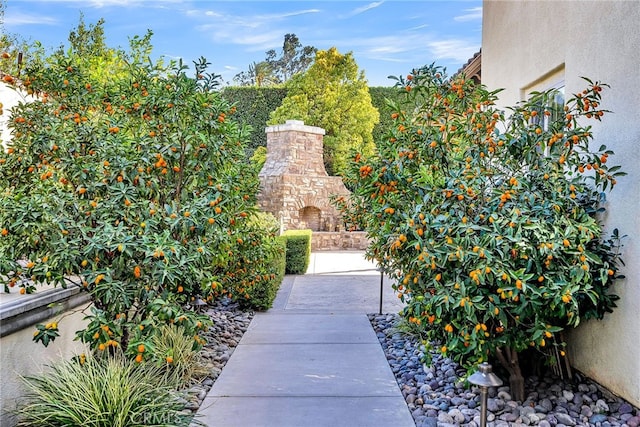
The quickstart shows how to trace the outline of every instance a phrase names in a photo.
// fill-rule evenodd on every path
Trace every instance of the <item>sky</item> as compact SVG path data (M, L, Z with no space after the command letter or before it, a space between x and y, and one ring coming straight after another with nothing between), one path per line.
M105 21L105 36L110 47L128 47L131 36L146 34L147 30L152 30L153 55L175 59L182 58L186 65L203 56L212 64L209 71L222 75L225 84L232 84L235 75L248 69L251 63L264 60L266 50L275 49L279 56L285 34L294 33L303 46L309 45L324 50L334 47L341 53L351 52L360 69L364 70L369 86L391 86L394 82L387 77L405 75L414 68L433 63L446 67L448 74L454 73L481 48L482 0L410 1L389 0L379 1L325 1L303 0L294 1L136 0L5 0L4 30L28 40L41 42L45 47L54 48L67 43L69 32L77 26L82 12L86 24L94 24L102 17Z

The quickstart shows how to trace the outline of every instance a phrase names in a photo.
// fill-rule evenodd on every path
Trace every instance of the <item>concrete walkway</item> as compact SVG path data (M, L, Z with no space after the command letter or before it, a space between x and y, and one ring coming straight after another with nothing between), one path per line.
M199 420L212 427L415 427L414 423L366 314L378 312L380 296L380 273L375 270L375 266L364 259L362 252L315 252L306 275L286 276L271 310L256 314L244 336L201 406ZM402 308L386 278L383 283L383 312L397 312Z

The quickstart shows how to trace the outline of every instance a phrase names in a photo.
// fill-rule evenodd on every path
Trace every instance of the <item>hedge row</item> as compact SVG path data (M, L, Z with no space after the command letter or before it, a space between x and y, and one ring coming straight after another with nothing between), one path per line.
M286 274L304 274L309 266L311 250L311 243L312 231L308 229L303 230L287 230L283 235L286 239Z
M246 145L247 155L251 156L257 147L266 146L266 136L265 129L270 113L280 106L287 93L287 89L280 87L225 87L221 93L223 98L230 102L235 104L237 109L236 116L238 122L250 125L252 129L250 141Z
M239 300L241 307L257 310L268 310L272 305L285 274L305 274L310 262L312 230L307 229L303 230L288 230L281 236L276 237L272 243L266 260L253 265L259 275L267 271L275 272L275 276L264 274L264 280L258 281L252 287L250 300Z
M280 236L275 238L269 258L262 264L271 267L266 269L275 272L274 276L263 275L269 280L264 280L257 283L253 288L250 303L246 302L240 306L262 311L267 310L271 307L285 275L286 259L286 237Z
M394 121L391 117L392 110L387 105L387 99L397 102L405 95L393 87L370 87L369 90L373 106L377 108L380 115L380 119L373 129L373 139L376 144L380 141L383 140L386 132L394 127Z

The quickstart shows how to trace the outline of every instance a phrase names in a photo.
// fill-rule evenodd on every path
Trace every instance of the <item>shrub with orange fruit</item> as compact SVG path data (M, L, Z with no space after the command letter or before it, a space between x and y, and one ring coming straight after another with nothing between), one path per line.
M255 263L265 275L273 272L260 263L267 233L246 224L254 213L258 180L253 168L246 164L243 145L249 131L234 120L233 107L214 90L219 83L217 75L209 73L204 58L194 64L196 80L182 63L151 63L139 55L149 47L147 39L136 39L131 53L106 49L104 58L88 58L71 50L56 52L45 61L27 65L23 71L38 99L15 107L10 125L14 136L9 149L0 153L0 282L19 284L25 271L15 260L30 260L28 273L31 283L50 283L62 287L75 286L90 294L92 303L86 328L77 332L77 337L95 349L113 352L120 348L133 359L147 360L151 356L128 343L146 343L159 324L178 324L188 336L194 336L209 323L209 318L191 309L197 296L210 300L221 295L251 300L250 261ZM237 253L242 251L247 277L238 282L229 277L238 273ZM56 337L43 327L33 338L46 344ZM97 74L95 63L108 67ZM25 293L35 290L24 284ZM210 283L222 284L214 291ZM203 345L200 337L193 346Z
M406 102L391 105L394 122L378 145L378 154L369 158L360 153L354 156L346 183L355 190L350 198L336 201L348 221L367 231L371 242L367 252L394 280L405 306L403 316L424 328L428 344L438 342L448 356L470 369L494 356L516 375L521 372L507 361L527 347L543 350L551 344L563 346L558 334L567 327L575 327L582 319L600 318L615 307L616 296L608 291L619 272L619 233L607 239L596 216L605 190L612 188L624 173L608 161L613 153L604 146L594 151L590 143L592 136L586 120L601 119L605 110L593 111L593 105L600 106L602 84L586 80L587 89L562 105L553 105L553 92L540 93L512 109L509 118L494 105L498 94L459 75L448 79L439 67L429 66L412 71L410 78L398 78L397 90L405 92ZM364 164L376 173L362 173Z

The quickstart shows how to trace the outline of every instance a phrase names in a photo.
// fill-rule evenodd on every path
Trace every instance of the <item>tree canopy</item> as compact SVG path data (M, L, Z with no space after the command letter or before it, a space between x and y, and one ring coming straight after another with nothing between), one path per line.
M258 86L258 87L275 85L285 83L295 75L308 69L313 60L313 56L317 49L311 46L303 46L295 34L288 33L284 37L283 47L280 56L277 56L277 52L273 49L267 51L265 60L258 62L254 62L249 65L249 69L238 74L234 77L234 81L241 86Z

